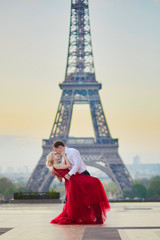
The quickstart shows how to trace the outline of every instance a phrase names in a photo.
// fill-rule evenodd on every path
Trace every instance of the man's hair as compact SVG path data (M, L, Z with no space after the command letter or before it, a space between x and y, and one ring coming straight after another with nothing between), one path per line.
M65 144L63 142L58 140L57 142L56 140L53 144L53 148L58 148L59 146L63 146L64 148Z

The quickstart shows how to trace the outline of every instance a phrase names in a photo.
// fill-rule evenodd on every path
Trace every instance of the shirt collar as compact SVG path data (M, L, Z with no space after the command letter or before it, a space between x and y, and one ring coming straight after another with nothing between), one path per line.
M68 148L69 147L65 146L65 151L66 155L68 152Z

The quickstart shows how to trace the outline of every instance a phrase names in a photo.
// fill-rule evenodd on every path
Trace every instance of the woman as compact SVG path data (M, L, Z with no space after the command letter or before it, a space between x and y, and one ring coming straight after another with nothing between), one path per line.
M47 167L52 168L52 174L57 176L58 180L61 181L63 177L65 180L65 188L66 192L67 200L63 208L62 213L52 220L50 223L65 224L101 224L105 222L106 216L106 212L110 210L110 206L101 181L97 178L88 175L84 175L78 174L73 175L69 181L65 179L65 175L69 172L68 168L70 168L70 164L64 152L61 154L65 161L65 165L63 164L59 164L60 157L56 152L51 152L47 157L46 163Z

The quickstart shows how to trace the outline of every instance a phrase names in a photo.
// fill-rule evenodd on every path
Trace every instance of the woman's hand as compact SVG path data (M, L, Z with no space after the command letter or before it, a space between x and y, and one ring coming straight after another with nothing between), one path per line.
M62 150L60 154L62 157L65 157L65 148L63 149Z

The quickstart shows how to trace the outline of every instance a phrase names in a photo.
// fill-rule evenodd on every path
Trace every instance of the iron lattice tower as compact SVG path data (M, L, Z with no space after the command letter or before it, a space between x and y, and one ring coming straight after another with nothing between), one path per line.
M86 165L95 167L105 172L116 184L123 195L124 189L130 189L131 185L133 182L131 177L120 157L118 150L118 139L113 139L111 136L102 106L99 94L99 90L101 89L101 84L96 81L91 37L90 24L88 0L71 0L71 6L70 29L69 38L68 55L65 76L64 82L59 86L62 90L62 94L55 119L50 135L49 139L43 140L43 153L27 184L27 187L35 191L48 191L50 185L53 179L49 171L45 165L47 155L52 149L53 142L57 140L61 140L65 142L68 147L74 147L79 150ZM69 138L69 132L73 107L74 104L82 104L82 103L91 105L90 106L91 115L95 134L95 138Z

